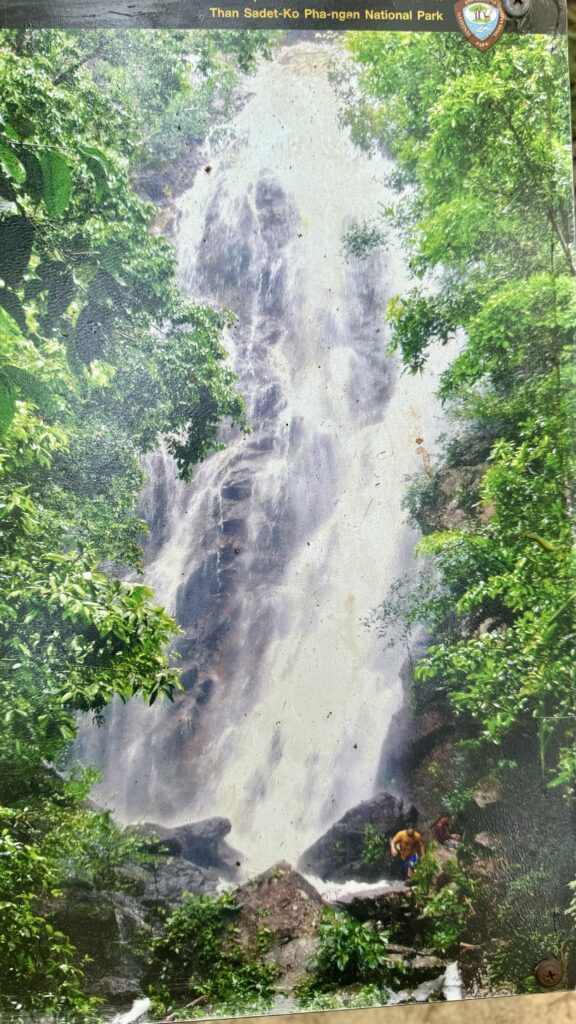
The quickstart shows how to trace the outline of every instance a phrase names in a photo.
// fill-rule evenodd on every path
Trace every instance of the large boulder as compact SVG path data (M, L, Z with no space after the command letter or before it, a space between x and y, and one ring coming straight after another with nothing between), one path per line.
M94 993L111 1005L118 1006L131 1005L142 993L142 988L141 981L138 977L126 978L113 975L111 976L105 976L96 981L93 987Z
M407 930L404 926L406 922L411 922L415 917L411 891L399 882L394 884L364 893L354 891L347 895L340 896L337 903L338 908L344 910L357 920L362 922L369 921L378 922L385 926L395 926L396 935Z
M415 807L406 804L400 799L387 792L381 792L371 799L363 802L350 810L310 847L303 854L297 864L300 870L325 880L340 881L369 881L373 879L375 866L380 877L394 877L393 863L389 850L389 840L399 830L409 825L417 826L419 814ZM376 834L384 840L383 854L376 865L366 863L363 858L367 825L371 826Z
M135 863L127 864L117 873L122 889L118 891L103 891L88 883L69 882L59 895L47 904L46 911L53 925L69 936L80 955L89 957L85 970L87 991L103 998L112 1005L119 1006L129 1003L142 993L142 980L145 968L145 959L140 952L148 946L162 914L168 913L182 902L186 893L215 894L221 880L217 870L198 867L182 857L159 856L146 865Z
M410 889L398 882L378 889L371 889L365 892L353 891L349 894L340 896L336 905L337 909L344 910L352 917L361 922L372 922L380 928L392 931L396 940L411 947L418 937L418 916L415 912L413 895ZM411 958L407 948L397 947L396 951Z
M164 860L160 860L142 873L145 886L139 898L143 906L147 908L165 907L167 909L177 906L182 902L186 894L212 894L216 892L220 881L218 873L212 869L203 869L180 856Z
M136 827L139 834L151 838L147 846L149 852L182 858L204 868L215 868L228 877L234 877L239 866L238 854L223 841L230 832L232 827L229 818L215 817L170 828L151 822L143 823Z
M289 995L297 984L308 975L307 966L311 961L319 946L319 939L315 936L311 935L291 940L287 943L273 946L270 951L270 956L277 966L278 972L278 977L276 985L278 992Z
M285 862L280 862L236 890L235 895L241 909L235 922L239 941L244 948L251 952L258 950L264 938L268 948L268 956L278 967L280 989L288 990L306 974L306 964L317 948L318 943L316 932L326 904L320 895L306 879Z
M282 861L235 890L236 899L242 908L238 922L240 941L247 945L257 941L260 930L264 927L274 943L284 943L306 936L314 935L326 904L315 888L287 862Z

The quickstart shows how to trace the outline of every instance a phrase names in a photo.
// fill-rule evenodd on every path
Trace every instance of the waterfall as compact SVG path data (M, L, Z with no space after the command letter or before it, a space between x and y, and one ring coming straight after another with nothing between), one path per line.
M151 1008L151 1000L148 998L141 998L135 1000L130 1010L115 1015L112 1019L111 1024L135 1024L147 1017L148 1013Z
M447 1001L461 1001L464 997L463 985L458 962L454 961L447 964L442 989L443 998Z
M83 734L83 757L96 756L104 777L96 795L124 821L151 820L172 825L220 814L232 820L231 840L252 872L283 858L295 863L300 853L350 807L373 794L383 741L403 696L399 675L405 652L385 650L364 622L394 579L411 565L417 535L407 526L401 504L406 475L423 469L416 438L421 436L431 454L442 416L433 394L437 383L433 367L420 377L401 375L398 361L386 355L382 316L388 297L408 286L400 251L372 249L363 259L348 256L342 239L351 224L372 220L385 197L386 160L354 148L342 123L330 69L341 42L306 40L286 45L250 79L230 136L179 203L177 245L182 286L193 297L238 314L226 340L247 406L250 434L230 433L226 449L205 460L188 486L178 481L168 455L158 451L150 461L151 480L144 501L152 531L146 575L157 596L178 619L184 634L178 642L185 691L171 704L115 706L96 740Z

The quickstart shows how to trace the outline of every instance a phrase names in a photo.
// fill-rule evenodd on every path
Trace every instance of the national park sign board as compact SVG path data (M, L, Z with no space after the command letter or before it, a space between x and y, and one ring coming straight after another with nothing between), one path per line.
M574 233L565 10L551 0L342 0L278 4L264 0L5 1L0 11L0 666L0 1014L5 1021L159 1021L375 1007L430 1003L441 1024L445 1001L520 994L559 992L576 986L574 622Z

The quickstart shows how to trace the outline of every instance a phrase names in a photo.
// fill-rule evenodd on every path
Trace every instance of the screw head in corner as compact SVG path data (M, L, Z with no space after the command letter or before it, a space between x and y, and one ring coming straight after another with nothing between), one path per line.
M535 976L538 983L542 988L551 989L557 987L562 980L564 972L563 966L558 960L552 959L547 959L539 963L535 969Z
M506 13L509 17L516 18L524 17L530 11L532 4L532 0L503 0L503 6Z

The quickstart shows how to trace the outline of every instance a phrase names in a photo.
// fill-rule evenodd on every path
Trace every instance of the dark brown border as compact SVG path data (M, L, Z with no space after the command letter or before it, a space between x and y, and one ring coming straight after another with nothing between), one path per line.
M284 9L284 0L234 0L226 6L238 8L241 17L226 25L211 16L210 8L214 6L214 0L0 0L0 28L224 28L257 28L309 30L328 29L332 30L441 31L460 31L452 0L367 0L316 0L293 0L288 6L302 13L298 19L246 20L241 15L245 6ZM554 34L566 31L566 0L533 0L532 10L524 18L507 20L506 31L518 33L537 33ZM357 9L361 19L347 22L302 17L307 6L327 13ZM412 20L390 18L378 20L365 17L367 10L396 14L413 11ZM442 14L442 21L418 20L416 16L419 10L439 10Z

